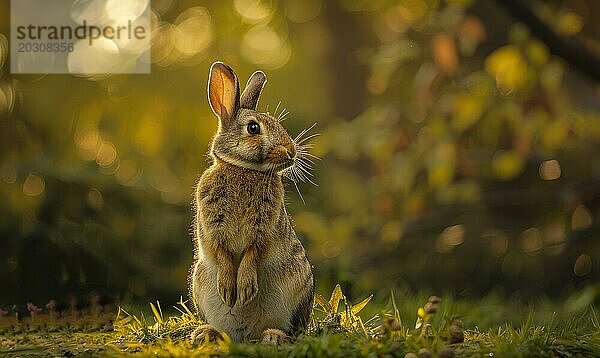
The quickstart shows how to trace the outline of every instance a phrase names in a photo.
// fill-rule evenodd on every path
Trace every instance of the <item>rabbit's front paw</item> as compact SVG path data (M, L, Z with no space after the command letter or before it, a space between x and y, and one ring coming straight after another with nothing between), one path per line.
M236 300L236 284L234 272L233 270L219 270L217 274L217 289L221 298L224 303L230 307L234 307Z
M237 283L237 300L242 306L253 300L256 295L258 291L257 274L256 270L247 270L245 271L238 272Z

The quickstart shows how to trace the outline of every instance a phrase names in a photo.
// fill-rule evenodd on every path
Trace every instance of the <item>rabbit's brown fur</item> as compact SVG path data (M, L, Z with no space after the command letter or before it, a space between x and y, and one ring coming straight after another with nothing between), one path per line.
M202 175L197 186L194 203L196 214L194 226L195 258L191 276L191 295L200 315L209 325L201 326L194 336L216 330L226 332L235 341L263 339L267 342L279 342L277 331L290 336L307 324L312 307L314 290L313 275L303 247L295 233L285 207L281 171L294 164L296 145L278 121L268 114L255 111L261 90L266 80L265 75L259 71L252 75L240 97L238 81L232 69L219 62L212 65L209 81L209 99L211 107L219 119L219 127L211 148L212 165ZM249 122L256 122L260 127L261 134L250 134Z

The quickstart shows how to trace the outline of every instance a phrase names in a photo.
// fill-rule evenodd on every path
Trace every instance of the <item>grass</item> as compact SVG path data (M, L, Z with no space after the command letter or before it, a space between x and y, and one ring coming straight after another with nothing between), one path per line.
M235 344L226 336L216 341L192 346L188 338L192 330L201 322L184 302L179 302L171 314L164 314L160 303L150 304L150 314L131 314L120 308L117 316L107 314L77 318L52 318L41 313L18 322L7 318L0 319L0 356L109 356L122 355L187 357L192 356L309 357L331 356L348 357L453 357L585 357L600 356L600 323L595 309L589 300L589 292L584 291L560 306L549 302L541 302L534 306L524 306L512 301L504 301L492 296L477 301L414 297L395 297L392 293L388 304L370 303L371 296L354 305L350 304L337 285L330 298L316 296L312 321L306 331L293 342L279 346L250 343Z

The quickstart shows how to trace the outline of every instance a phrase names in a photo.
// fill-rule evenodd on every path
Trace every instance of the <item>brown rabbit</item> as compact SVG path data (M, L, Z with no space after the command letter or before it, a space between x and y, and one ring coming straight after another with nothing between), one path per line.
M216 61L210 68L208 91L210 106L219 119L218 131L213 140L210 153L213 163L202 175L197 186L194 203L196 214L194 226L195 258L190 279L192 297L199 314L208 323L197 328L191 340L202 340L206 336L213 337L224 331L235 341L260 340L271 343L279 343L306 326L313 306L314 278L305 251L295 233L285 207L282 174L300 161L305 148L290 137L279 121L268 113L257 112L256 107L267 76L259 70L250 77L241 97L237 78L231 67Z

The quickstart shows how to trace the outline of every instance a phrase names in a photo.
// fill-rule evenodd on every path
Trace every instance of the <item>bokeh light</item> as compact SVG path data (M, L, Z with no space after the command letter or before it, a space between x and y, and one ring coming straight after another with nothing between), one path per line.
M446 228L440 235L436 241L436 249L438 252L445 253L450 251L456 247L464 242L465 238L465 226L461 224Z
M540 176L543 180L555 180L561 177L561 168L560 163L556 160L549 160L541 163L539 168L539 172Z
M150 3L151 47L123 39L77 43L67 62L72 75L45 75L57 59L50 53L25 53L13 66L38 62L41 74L19 76L8 73L8 22L0 25L0 147L0 228L5 256L0 267L0 289L17 300L72 291L107 290L145 303L150 296L168 302L185 293L186 275L194 253L189 231L194 216L190 204L198 177L210 164L206 154L218 123L207 102L206 83L211 62L221 59L235 69L242 88L251 72L262 69L269 78L259 103L259 110L280 113L284 107L291 113L282 124L293 136L317 121L311 152L320 157L313 173L318 186L299 184L302 200L291 183L286 182L286 208L314 266L321 288L340 281L350 294L381 290L383 282L402 292L459 292L465 295L487 294L555 297L587 287L597 293L598 219L599 97L592 80L521 23L503 13L496 2L402 0L398 1L249 0L215 1L180 0L80 1L69 10L73 21L115 25L130 17L141 21L140 15ZM561 36L572 36L591 49L598 48L592 18L567 2L539 3L534 11ZM38 280L25 269L34 260L48 268L44 283L22 287L13 283ZM139 61L151 62L151 75L115 74ZM8 14L8 3L0 6Z
M14 108L17 96L15 86L15 82L9 80L5 80L7 81L0 82L0 118L7 116L12 113Z
M3 68L7 60L9 52L8 40L4 34L0 33L0 68Z
M0 177L1 175L3 181L8 184L12 184L16 182L17 178L17 174L15 166L8 162L5 162L0 169Z
M267 69L276 69L285 65L289 60L291 56L291 47L279 33L269 26L264 26L260 25L252 28L243 37L240 51L243 57L251 63L262 66Z
M583 230L591 226L593 222L593 218L591 213L585 205L581 204L577 206L573 212L571 220L571 229L574 231L578 231Z
M120 164L118 171L116 173L116 178L118 182L122 185L127 186L133 186L137 183L140 178L142 174L142 170L135 161L129 160L123 160Z
M235 9L238 15L245 21L252 24L255 24L268 21L273 13L273 1L269 0L234 0L233 3Z
M150 0L130 0L126 1L114 0L107 0L105 3L105 12L108 17L109 18L116 23L125 23L130 20L134 21L144 13L147 9L150 3Z
M34 173L29 173L25 179L23 186L23 194L30 196L37 196L42 194L45 190L45 182L42 176L38 174Z
M321 0L306 0L299 2L291 0L285 2L285 13L287 17L292 21L296 23L305 23L310 21L316 18L321 13L323 5Z
M88 25L100 25L109 23L111 20L107 13L107 6L109 3L115 6L117 2L113 1L105 2L107 1L85 0L78 0L73 2L73 4L70 9L71 18L77 23L81 25L83 24L85 20ZM124 4L128 2L120 2Z
M70 73L98 79L109 77L111 73L118 73L125 64L123 58L116 43L110 39L104 38L99 38L90 46L87 40L80 40L75 43L73 52L69 53L68 58L68 69Z
M486 61L485 66L486 70L495 77L498 88L502 94L507 95L512 93L520 88L525 83L527 74L526 75L527 65L518 49L515 46L509 45L496 50Z
M108 142L102 142L98 148L96 155L96 162L102 167L107 167L113 164L117 158L117 153L115 147L112 143Z
M590 256L586 254L581 254L576 260L574 264L573 270L576 275L579 276L584 276L590 273L592 269L592 260Z
M180 52L180 56L184 58L193 56L205 50L212 41L214 36L211 17L209 11L203 7L193 7L186 10L179 15L175 21L176 26L172 29L171 36L171 40L175 48Z
M542 236L540 230L537 228L529 228L521 233L520 240L519 244L521 251L529 255L536 255L542 250L543 246Z
M104 202L102 194L98 189L94 188L93 188L88 191L88 192L86 200L87 204L92 208L96 210L101 210L104 203Z

